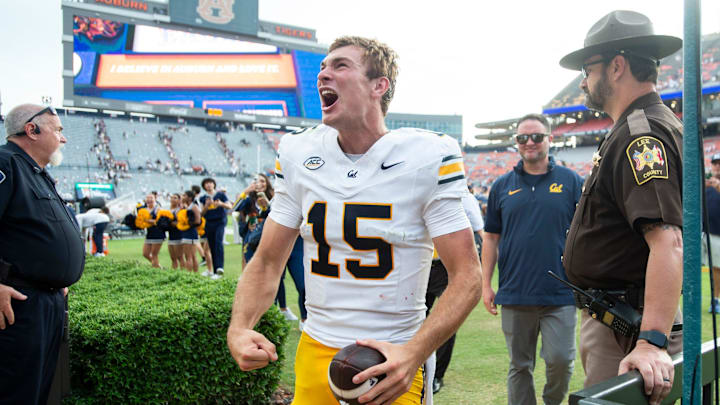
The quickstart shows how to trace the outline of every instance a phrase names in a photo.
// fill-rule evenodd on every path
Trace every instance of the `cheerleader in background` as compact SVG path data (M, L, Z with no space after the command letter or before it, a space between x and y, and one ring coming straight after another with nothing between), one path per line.
M208 263L212 261L215 272L208 266L209 271L206 275L214 279L220 278L224 272L224 252L225 230L227 222L227 210L231 209L233 205L228 199L224 192L216 190L216 181L212 178L204 178L201 185L207 194L199 199L203 217L207 220L207 238L206 246L209 246L212 259L210 259L206 252L206 259Z
M206 231L206 218L201 216L201 222L197 228L199 240L199 245L204 253L200 255L203 257L203 261L199 263L198 267L202 266L203 262L204 262L208 270L200 274L204 276L209 276L213 274L213 264L211 251L208 242ZM201 206L196 204L198 208Z
M274 189L269 179L265 174L259 173L253 182L244 192L248 196L236 205L235 209L247 218L248 225L245 232L243 232L244 253L245 261L249 262L255 251L261 235L261 227L271 208L271 201L274 196ZM301 317L298 328L303 329L307 314L305 306L305 294L303 260L303 241L299 235L287 262L286 266L289 270L298 292L298 302ZM286 319L290 321L297 321L297 317L287 306L284 282L285 271L283 271L276 297L276 301Z
M136 220L136 227L147 230L146 237L143 247L143 256L151 263L152 267L160 268L158 254L165 239L165 232L156 226L157 222L158 208L154 194L148 194L145 199L145 205L139 208Z
M176 193L171 195L170 200L170 210L173 216L168 232L168 249L172 264L172 268L176 269L179 267L186 268L182 247L182 231L178 230L177 225L177 214L181 209L181 195Z
M200 210L198 206L195 202L195 194L190 189L182 195L182 201L185 208L178 212L178 221L177 228L182 231L182 248L186 269L194 272L198 272L198 262L195 253L196 245L199 238L197 228L201 224L202 220Z
M195 245L197 252L201 256L201 261L199 262L199 266L205 265L207 261L211 261L212 260L206 257L206 250L207 250L205 244L202 243L202 239L199 239L200 243ZM197 185L192 185L191 188L194 194L194 198L193 200L196 205L202 210L202 205L200 202L199 197L202 192L201 186ZM207 266L211 271L212 273L212 269L208 266Z

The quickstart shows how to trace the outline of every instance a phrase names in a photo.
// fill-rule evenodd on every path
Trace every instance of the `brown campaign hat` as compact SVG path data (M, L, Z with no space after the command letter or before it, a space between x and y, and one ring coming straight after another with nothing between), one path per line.
M657 60L672 54L682 47L682 39L673 36L655 35L652 23L645 15L634 11L616 10L603 17L590 28L584 41L584 47L567 55L560 60L560 65L565 68L573 70L580 70L585 60L591 56L605 52L625 50L641 56L648 57Z

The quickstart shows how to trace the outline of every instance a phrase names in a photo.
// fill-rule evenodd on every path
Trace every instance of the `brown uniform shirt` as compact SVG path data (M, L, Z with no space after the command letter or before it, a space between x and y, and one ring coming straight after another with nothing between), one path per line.
M639 229L644 221L652 222L659 221L682 227L682 161L682 123L668 107L663 104L658 94L653 92L637 98L621 116L601 144L593 159L594 166L583 187L581 198L575 212L566 241L563 263L569 280L583 288L621 289L631 286L644 287L645 273L650 249Z

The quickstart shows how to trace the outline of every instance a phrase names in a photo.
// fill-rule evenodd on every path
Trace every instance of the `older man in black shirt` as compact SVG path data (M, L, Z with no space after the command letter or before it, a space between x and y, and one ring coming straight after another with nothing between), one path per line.
M67 287L80 279L84 266L84 246L78 226L55 189L55 183L44 167L49 163L57 165L61 159L60 148L66 141L60 119L54 109L25 103L8 112L5 123L8 143L0 147L0 400L0 404L46 404L55 369L63 330L64 310L64 296Z

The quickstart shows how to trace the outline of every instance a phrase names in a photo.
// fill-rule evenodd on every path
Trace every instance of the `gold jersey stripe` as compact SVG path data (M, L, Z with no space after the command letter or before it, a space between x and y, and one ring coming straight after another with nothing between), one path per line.
M279 160L276 159L275 162L275 168L276 172L282 172L282 169Z
M438 175L443 176L457 172L464 172L463 162L457 162L448 165L442 166L439 169Z

